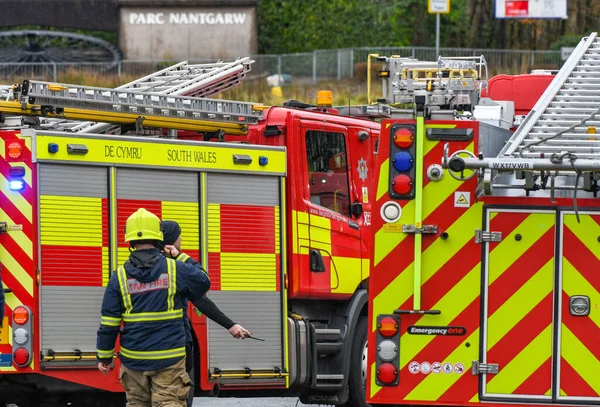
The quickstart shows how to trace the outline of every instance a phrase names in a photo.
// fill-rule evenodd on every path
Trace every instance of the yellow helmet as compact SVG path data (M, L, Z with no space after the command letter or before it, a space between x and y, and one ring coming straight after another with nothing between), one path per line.
M161 230L161 223L158 217L144 208L140 208L129 217L126 222L125 233L125 242L145 240L152 240L163 241L163 234Z

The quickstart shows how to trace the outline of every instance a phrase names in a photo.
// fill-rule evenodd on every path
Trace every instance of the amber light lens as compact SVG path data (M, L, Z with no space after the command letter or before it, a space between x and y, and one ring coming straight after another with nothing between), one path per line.
M395 335L398 331L398 326L397 321L393 318L388 316L381 319L378 329L378 331L382 336L386 337L390 337Z
M27 309L23 307L19 306L20 307L15 308L13 312L13 320L16 324L21 325L23 325L27 323L29 319L29 313Z

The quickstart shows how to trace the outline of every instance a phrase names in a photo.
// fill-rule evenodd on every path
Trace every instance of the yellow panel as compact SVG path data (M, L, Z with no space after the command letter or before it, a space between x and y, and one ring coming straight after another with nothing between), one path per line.
M208 204L207 214L208 230L208 234L207 238L208 244L208 252L220 252L221 250L220 241L221 243L220 228L220 204Z
M110 277L109 262L109 248L107 247L102 247L102 284L105 288L108 284L109 279Z
M123 247L119 247L118 250L118 256L117 263L119 266L124 264L123 263L129 258L130 253L129 248ZM117 271L115 270L110 270L113 271Z
M181 234L182 238L182 250L199 250L200 245L199 222L199 207L198 203L186 202L178 202L162 201L162 220L170 220L178 222L182 230Z
M222 291L234 290L241 291L276 291L276 254L242 253L221 253L220 258L220 278Z
M367 257L367 259L362 259L362 272L361 270L362 276L362 280L364 280L369 277L370 273L370 261Z
M0 344L4 345L5 344L9 344L9 338L8 334L9 330L8 316L6 316L2 319L4 320L0 320Z
M104 138L100 136L92 138L78 138L37 134L36 141L38 146L37 153L39 159L54 161L117 164L140 165L156 167L175 167L196 169L200 167L212 170L221 170L260 173L274 173L282 175L286 173L286 151L278 151L255 148L242 148L234 144L222 143L191 144L156 142L152 140L142 139L131 141L116 140L112 138ZM71 155L67 153L67 145L71 143L84 144L88 149L88 153L84 155ZM252 163L242 165L234 163L232 158L234 154L247 155L252 157ZM59 152L51 154L46 147L49 143L55 143L59 145ZM264 156L268 158L268 164L264 166L259 165L259 156Z
M356 289L362 280L361 277L361 258L336 257L332 257L334 270L331 270L330 276L331 286L331 293L350 294L354 293Z
M41 245L76 246L101 246L104 225L102 225L102 198L97 198L74 197L42 195L40 199L40 232Z
M310 214L310 222L311 226L327 229L331 229L331 220L317 215Z
M320 227L314 226L311 223L310 228L310 239L312 243L318 242L324 244L331 245L331 232L329 229L325 229Z

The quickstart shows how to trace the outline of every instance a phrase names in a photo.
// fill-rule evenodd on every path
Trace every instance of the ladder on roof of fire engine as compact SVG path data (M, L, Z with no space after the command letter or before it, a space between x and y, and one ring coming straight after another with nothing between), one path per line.
M189 64L186 60L116 88L120 90L131 90L164 94L205 98L217 93L222 92L235 86L242 80L251 69L252 60L246 57L231 62L223 62L219 60L215 63L201 64ZM63 119L46 119L42 124L42 128L49 128L74 132L99 133L109 128L111 124L75 121Z
M467 158L457 156L461 150L449 156L449 146L446 144L442 166L449 169L451 175L467 170L484 170L484 184L490 185L494 177L489 170L508 171L526 171L530 176L532 171L552 171L559 175L578 175L582 172L600 173L600 136L596 130L600 123L600 41L595 32L588 37L583 38L528 115L497 156L493 158L475 157L471 152Z
M560 159L557 155L575 155L577 160L600 160L600 135L596 135L596 127L600 126L600 40L595 32L588 37L582 39L562 68L533 108L523 123L516 131L500 153L499 157L538 159L549 158Z
M248 124L255 124L263 116L260 107L252 103L149 93L131 90L122 90L26 80L22 84L19 101L0 101L0 112L29 116L42 116L72 120L97 121L116 124L134 124L138 126L215 132L221 130L234 135L246 134Z

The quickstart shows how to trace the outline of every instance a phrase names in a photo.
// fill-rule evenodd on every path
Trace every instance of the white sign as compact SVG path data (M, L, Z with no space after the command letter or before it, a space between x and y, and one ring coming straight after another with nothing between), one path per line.
M428 0L428 12L431 13L441 13L445 14L450 12L450 0Z
M574 50L576 48L572 47L561 47L561 57L562 61L566 61Z
M155 13L149 12L141 13L131 12L128 17L128 22L132 25L162 25L166 24L181 25L243 25L246 21L247 13L206 13L190 12L186 13L178 12L165 13L159 12Z
M533 19L537 18L544 19L567 19L567 0L495 0L495 18L520 18Z
M454 207L462 207L469 208L470 206L470 192L466 191L458 191L454 192Z
M533 161L527 160L518 160L512 161L501 159L488 159L488 168L492 169L509 171L518 170L529 170L533 169L534 165L533 166Z

